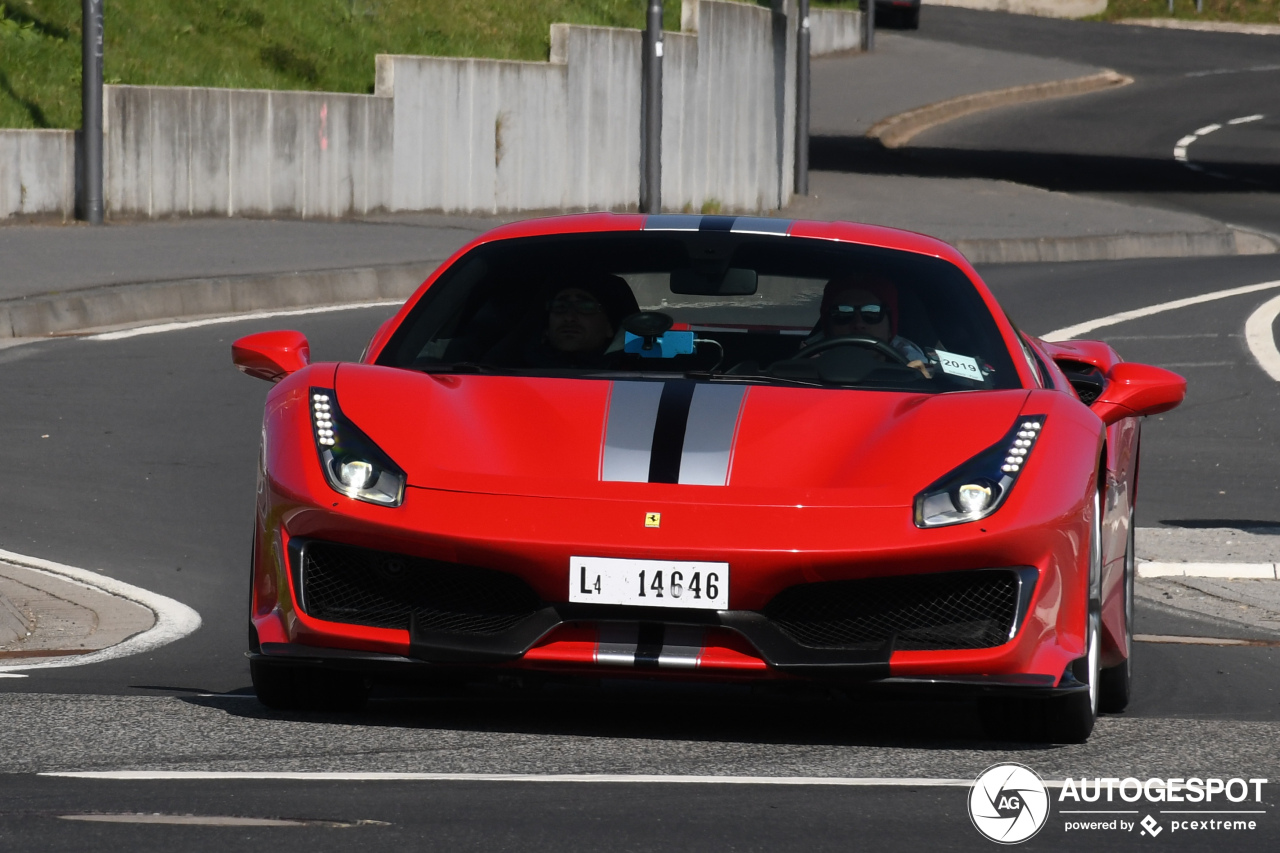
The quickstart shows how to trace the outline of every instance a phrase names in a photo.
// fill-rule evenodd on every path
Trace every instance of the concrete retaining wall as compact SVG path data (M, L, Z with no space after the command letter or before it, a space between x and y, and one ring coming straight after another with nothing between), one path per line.
M375 95L110 85L105 92L104 195L108 216L243 215L345 217L385 210L500 211L635 207L639 195L641 34L638 30L553 24L549 63L382 55L377 58ZM782 207L791 198L795 130L796 0L772 0L772 7L721 0L683 0L681 33L666 33L664 55L663 202L666 209L756 211ZM0 131L0 218L22 213L72 213L74 202L74 144L71 132ZM815 54L857 48L859 14L820 9L811 19Z
M166 87L107 86L104 99L104 196L108 215L159 217L178 215L282 215L334 217L362 214L388 208L390 200L390 175L386 167L391 151L391 99L347 94Z
M0 130L0 219L25 215L73 217L75 208L76 171L75 164L75 132L67 130Z
M810 30L811 56L815 56L838 52L861 50L861 13L857 11L850 11L827 9L810 9Z

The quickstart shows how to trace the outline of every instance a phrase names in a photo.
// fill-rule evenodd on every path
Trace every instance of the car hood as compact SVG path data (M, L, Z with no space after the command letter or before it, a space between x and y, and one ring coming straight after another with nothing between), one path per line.
M632 499L760 505L908 506L922 488L1002 438L1020 412L1029 392L1022 390L925 395L899 392L808 388L669 380L599 379L430 374L365 365L343 365L337 370L335 388L341 411L407 472L409 486L453 491L569 498Z

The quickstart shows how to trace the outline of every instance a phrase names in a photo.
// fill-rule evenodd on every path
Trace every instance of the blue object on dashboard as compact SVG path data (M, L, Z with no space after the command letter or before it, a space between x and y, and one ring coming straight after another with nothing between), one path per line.
M656 338L653 345L650 349L644 349L644 338L625 332L624 349L626 353L636 354L648 358L670 358L680 355L691 354L695 352L694 331L668 331L663 335Z

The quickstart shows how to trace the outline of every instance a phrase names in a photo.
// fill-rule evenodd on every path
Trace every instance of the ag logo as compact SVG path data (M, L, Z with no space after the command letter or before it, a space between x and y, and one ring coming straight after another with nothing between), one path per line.
M971 789L968 806L971 819L978 831L991 840L1003 844L1019 843L1033 837L1044 825L1048 817L1050 800L1042 780L1034 771L1020 764L1009 763L992 766L977 778Z

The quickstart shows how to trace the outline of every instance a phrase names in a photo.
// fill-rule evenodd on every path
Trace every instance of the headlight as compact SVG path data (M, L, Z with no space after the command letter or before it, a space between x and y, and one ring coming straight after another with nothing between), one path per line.
M968 461L918 494L915 501L915 522L918 527L938 527L970 522L987 517L998 509L1017 480L1043 428L1045 416L1021 417L1004 439Z
M352 423L343 417L332 389L310 388L310 405L313 436L327 482L337 492L355 499L386 506L399 506L403 499L406 475L379 447Z

